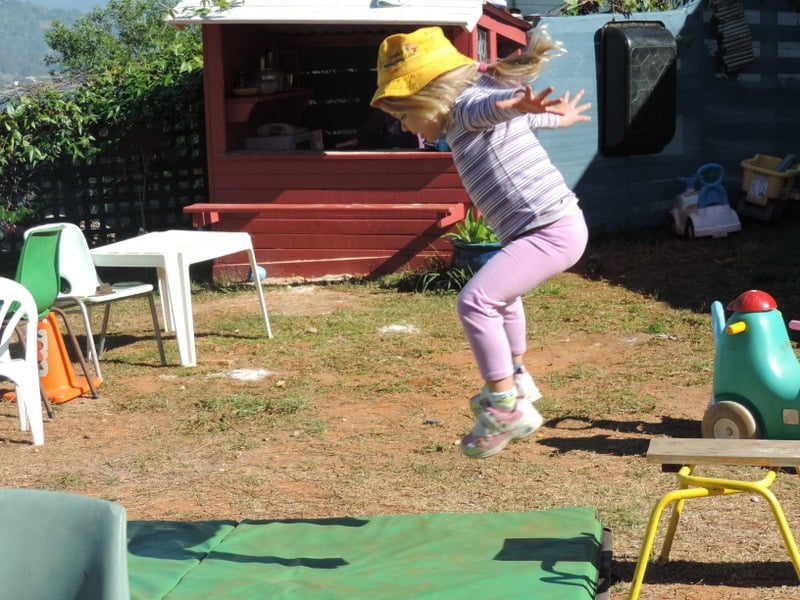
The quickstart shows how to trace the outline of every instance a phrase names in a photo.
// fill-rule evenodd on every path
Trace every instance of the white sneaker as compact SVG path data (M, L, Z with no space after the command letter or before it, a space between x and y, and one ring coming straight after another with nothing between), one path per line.
M514 382L519 394L531 403L533 403L541 399L542 395L532 376L523 367L521 371L514 373Z
M542 397L541 393L530 374L524 369L519 372L515 372L513 377L515 386L519 397L531 405ZM490 393L485 384L478 394L474 396L470 399L470 408L474 415L478 416L483 409L490 405Z
M468 457L478 459L487 458L501 451L511 441L525 437L538 429L543 423L543 418L530 403L521 398L516 403L512 411L505 412L491 405L483 409L478 416L472 431L463 438L460 446L463 453Z

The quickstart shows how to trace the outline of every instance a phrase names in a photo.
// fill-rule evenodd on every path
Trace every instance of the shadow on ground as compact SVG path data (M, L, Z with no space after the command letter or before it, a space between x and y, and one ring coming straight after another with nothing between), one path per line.
M742 218L742 231L723 238L683 239L666 228L628 234L620 233L593 237L583 258L573 271L595 279L602 279L668 303L672 306L702 312L709 312L711 303L717 299L725 305L743 292L752 289L758 289L771 293L788 319L800 318L800 287L795 283L800 269L800 246L796 243L800 233L800 218L788 217L773 224Z

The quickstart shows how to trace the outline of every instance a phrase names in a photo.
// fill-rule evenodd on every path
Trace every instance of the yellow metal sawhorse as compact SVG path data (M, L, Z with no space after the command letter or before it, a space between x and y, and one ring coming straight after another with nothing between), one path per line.
M800 441L788 440L654 438L650 443L646 458L648 463L660 463L665 470L669 470L668 465L680 466L677 475L679 485L678 489L668 492L657 502L651 514L628 596L629 600L636 600L639 596L646 569L649 563L657 529L662 513L669 504L675 503L657 564L664 564L668 561L672 543L685 500L695 498L743 493L757 494L767 501L775 518L796 573L800 579L800 554L780 503L769 488L775 480L781 468L794 467L800 475ZM769 468L766 475L758 481L745 481L708 477L700 477L693 474L696 465L745 465Z

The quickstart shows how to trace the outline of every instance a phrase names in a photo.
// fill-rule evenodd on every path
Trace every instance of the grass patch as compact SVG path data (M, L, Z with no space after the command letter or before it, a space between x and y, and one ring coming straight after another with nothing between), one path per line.
M279 417L295 415L307 407L307 399L289 395L274 399L248 394L235 394L231 395L211 395L194 400L192 414L182 420L182 429L185 433L199 435L210 433L224 432L243 424L250 426L268 424Z

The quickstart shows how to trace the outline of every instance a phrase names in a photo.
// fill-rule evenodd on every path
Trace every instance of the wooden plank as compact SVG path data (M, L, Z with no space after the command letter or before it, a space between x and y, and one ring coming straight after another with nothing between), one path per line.
M256 214L277 213L286 218L318 218L324 215L327 219L336 217L347 220L383 218L435 218L437 227L444 229L464 218L466 209L463 203L447 204L296 204L272 203L262 204L224 203L200 203L185 206L182 211L194 215L195 224L204 226L218 222L222 213L251 213Z
M766 467L800 467L800 440L721 439L699 438L654 438L650 442L646 460L651 463L688 465L707 464L748 465Z
M438 238L434 236L370 236L346 234L327 235L323 234L317 235L299 236L293 233L285 233L267 237L265 243L258 242L258 238L254 238L254 248L268 250L273 248L303 250L326 250L334 254L343 250L357 249L375 252L384 251L392 252L402 250L408 251L410 250L419 251L430 248Z
M413 256L422 255L426 253L431 254L426 250L419 251L415 250L407 251L400 250L362 249L335 250L321 249L296 249L274 248L272 249L257 249L255 253L259 264L280 263L329 262L336 262L348 260L372 260L383 263L389 260L404 261Z
M415 191L430 187L443 189L463 187L457 173L405 173L398 171L391 173L382 172L372 173L364 172L352 174L344 172L318 173L304 173L290 174L278 171L269 171L263 169L257 172L231 173L218 170L217 188L221 191L228 189L233 190L247 189L268 190L307 190L312 192L326 190L362 190L388 192L408 190Z
M463 188L433 188L398 190L348 190L312 189L228 188L220 187L217 191L217 202L228 203L262 203L275 202L287 204L292 203L357 203L361 204L380 203L460 203L470 204L470 200Z
M415 269L423 266L431 256L424 254L409 256L360 257L324 258L301 260L283 260L262 258L257 254L258 263L266 267L269 277L290 277L294 276L309 277L319 277L334 274L367 274L376 275L394 272L398 269ZM227 278L233 280L244 280L249 272L249 264L235 265L221 264L215 261L213 269L214 278Z
M315 220L274 218L236 219L233 215L225 217L224 226L225 231L246 231L252 235L254 244L263 247L270 245L269 236L289 233L300 236L317 234L324 232L329 234L415 236L430 234L433 225L430 219L379 219L361 220L356 222L337 219L320 218ZM439 228L435 228L434 234L438 237L445 232Z
M335 250L325 249L293 248L268 248L255 250L258 264L283 263L322 262L334 262L350 260L371 260L384 261L401 258L406 260L412 257L423 256L441 256L429 249L419 250L413 249L409 250L361 249L356 248ZM220 257L214 264L229 264L246 263L243 259L236 260L226 257Z
M263 153L240 151L225 153L218 157L222 169L226 172L234 174L263 171L274 173L286 173L298 175L313 174L327 174L341 172L350 175L358 175L364 172L398 172L410 174L427 173L456 172L451 153L411 149L403 150L350 150L334 151L329 149L324 153Z
M333 254L329 251L312 250L274 249L258 250L254 253L258 264L266 268L269 276L276 277L299 275L310 277L334 273L365 274L390 273L421 266L431 260L436 261L441 259L440 255L427 251L418 252L373 250L368 251L358 250L341 251L337 254ZM247 271L249 266L245 261L228 260L226 256L224 260L214 260L214 273Z
M366 235L379 236L383 235L416 237L421 236L432 236L438 239L446 230L439 228L429 219L375 219L352 221L322 218L314 219L290 219L262 217L251 218L247 215L225 215L218 230L245 232L250 234L253 240L254 247L268 247L275 244L271 242L271 235L295 235L300 237L325 233L329 234Z
M184 207L183 211L191 214L212 212L227 213L278 213L289 217L320 216L324 214L327 218L368 219L396 212L400 218L423 218L435 214L460 214L463 219L464 204L460 203L445 204L439 203L415 203L411 204L379 203L361 204L353 203L196 203Z

